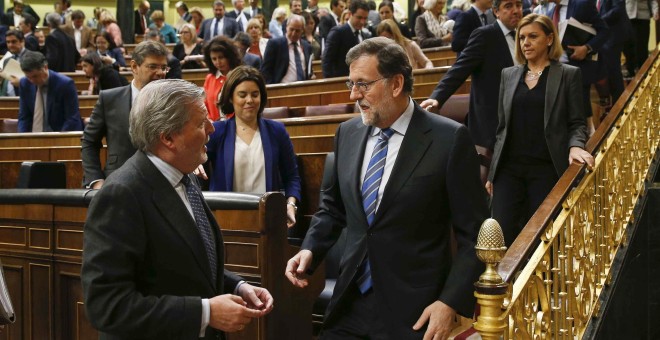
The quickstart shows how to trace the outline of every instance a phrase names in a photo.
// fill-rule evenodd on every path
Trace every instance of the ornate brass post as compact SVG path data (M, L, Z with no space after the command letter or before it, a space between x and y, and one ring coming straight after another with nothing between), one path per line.
M486 264L486 271L480 276L479 281L475 283L476 290L475 295L480 308L480 314L474 327L480 334L483 339L499 340L506 326L506 319L502 314L502 307L508 285L497 272L496 268L506 251L503 235L501 228L497 221L493 219L488 219L483 222L479 233L476 247L477 255L480 260Z

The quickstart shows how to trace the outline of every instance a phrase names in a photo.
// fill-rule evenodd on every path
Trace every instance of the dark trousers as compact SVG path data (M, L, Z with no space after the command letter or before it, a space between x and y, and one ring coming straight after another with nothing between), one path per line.
M361 294L355 284L351 284L344 298L344 303L340 306L336 306L340 309L333 312L339 315L337 319L329 325L324 325L324 328L320 335L320 340L342 340L363 339L386 340L391 338L386 331L384 322L377 316L378 312L377 308L375 295L371 289L367 294Z
M607 74L607 89L612 97L612 105L616 102L624 90L624 84L621 66L621 53L623 48L623 44L615 44L612 46L605 46L602 48L600 53L604 62Z
M501 162L493 182L492 213L494 219L498 221L503 230L506 246L510 247L513 242L529 219L538 208L556 183L558 179L556 171L551 163L533 165L508 162Z
M647 19L630 19L633 29L633 37L626 44L624 51L626 59L626 67L629 75L631 76L641 67L648 57L648 45L650 33L650 21Z

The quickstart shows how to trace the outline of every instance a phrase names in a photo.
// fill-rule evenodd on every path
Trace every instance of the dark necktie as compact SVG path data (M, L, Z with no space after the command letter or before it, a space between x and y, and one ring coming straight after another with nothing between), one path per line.
M359 30L356 30L354 33L355 37L357 42L360 43L360 39L361 35Z
M241 17L241 12L238 12L237 14L237 18L236 20L238 24L239 31L244 32L243 25Z
M213 282L216 282L217 274L217 257L213 233L207 215L205 211L201 193L194 184L192 184L188 175L184 175L181 181L185 187L187 196L193 212L197 227L205 247L209 261Z
M384 171L388 147L388 141L395 131L389 128L381 130L379 138L373 150L364 179L361 191L362 191L363 207L370 229L375 218L378 193ZM366 293L372 286L371 273L369 259L367 254L364 259L358 274L357 282L359 289L362 294Z
M483 12L480 16L481 21L482 23L482 27L484 24L485 26L487 22L486 17L486 16Z
M293 49L295 61L296 69L297 80L300 81L305 80L301 57L298 48L298 43L293 41L292 46L293 44Z
M217 19L216 17L216 20L213 32L212 38L218 35L219 35L218 29L220 21L221 21L221 19Z

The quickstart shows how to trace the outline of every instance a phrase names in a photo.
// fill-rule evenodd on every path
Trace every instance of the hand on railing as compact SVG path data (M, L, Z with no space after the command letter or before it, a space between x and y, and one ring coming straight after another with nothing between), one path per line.
M593 157L590 153L583 149L579 147L570 147L569 158L568 160L570 165L574 161L581 164L586 164L589 170L593 169L595 162Z

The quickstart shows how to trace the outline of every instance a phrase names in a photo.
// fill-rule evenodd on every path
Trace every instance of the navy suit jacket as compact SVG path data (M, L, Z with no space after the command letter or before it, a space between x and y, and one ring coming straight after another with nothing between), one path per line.
M261 72L267 84L275 84L280 83L284 76L285 76L289 66L289 56L288 41L286 36L282 37L271 39L267 43L261 68ZM298 41L302 43L305 61L305 65L303 65L306 69L305 79L309 79L310 70L309 69L309 62L312 51L311 45L306 40L302 39Z
M345 61L345 57L350 49L359 43L358 39L354 34L348 23L342 25L333 27L330 31L326 40L324 52L322 59L322 69L324 78L347 76L349 75L349 67ZM362 31L363 39L366 39L372 36L368 33Z
M79 131L83 130L83 126L79 110L78 97L76 87L73 80L49 69L47 102L45 104L45 114L52 131ZM37 89L35 85L30 82L25 77L20 79L20 88L18 126L18 132L32 132L33 116Z
M31 34L25 37L25 48L32 51L39 52L39 43L37 38L32 34Z
M500 83L502 69L513 66L513 60L509 51L506 39L499 25L496 23L475 29L465 48L456 61L434 90L430 97L439 101L441 106L464 82L471 75L470 101L467 122L468 129L475 144L492 149L495 144L495 136L498 123L497 107L498 99L498 90Z
M333 27L337 26L337 24L334 18L331 14L328 14L328 15L321 17L318 28L319 28L319 34L321 38L327 39L327 37L330 31Z
M633 35L632 25L626 11L624 0L602 0L599 14L603 21L607 24L610 29L610 36L606 44L609 46L616 44L622 45Z
M283 124L269 119L258 119L259 129L264 155L266 178L266 191L284 191L287 197L295 197L299 202L301 195L301 183L298 171L296 158L290 138ZM225 121L218 121L213 123L215 130L207 144L207 152L212 169L209 191L233 191L233 182L236 128L235 117Z
M483 26L480 18L476 11L472 6L468 10L458 15L453 29L451 46L453 51L460 53L466 46L472 32L479 27Z
M59 29L54 29L46 37L45 43L46 51L46 56L48 63L50 69L57 72L75 72L76 66L80 59L80 55L75 45L75 41L63 31Z
M233 39L234 36L239 32L238 25L235 20L236 19L228 18L227 19L225 15L223 22L223 35L229 38ZM203 39L205 41L211 41L212 29L211 25L214 18L210 18L203 21L198 37Z
M592 47L592 51L583 61L576 61L569 58L569 64L580 68L582 72L583 85L592 84L601 79L598 61L594 61L591 57L593 53L598 53L608 39L609 35L609 29L607 25L600 16L596 8L595 1L587 0L570 0L568 6L566 18L573 18L584 24L589 24L596 30L597 34L587 44ZM557 7L555 6L548 12L548 16L552 18Z
M258 70L261 69L262 60L259 56L249 53L245 53L243 57L243 64L246 65L250 66Z

